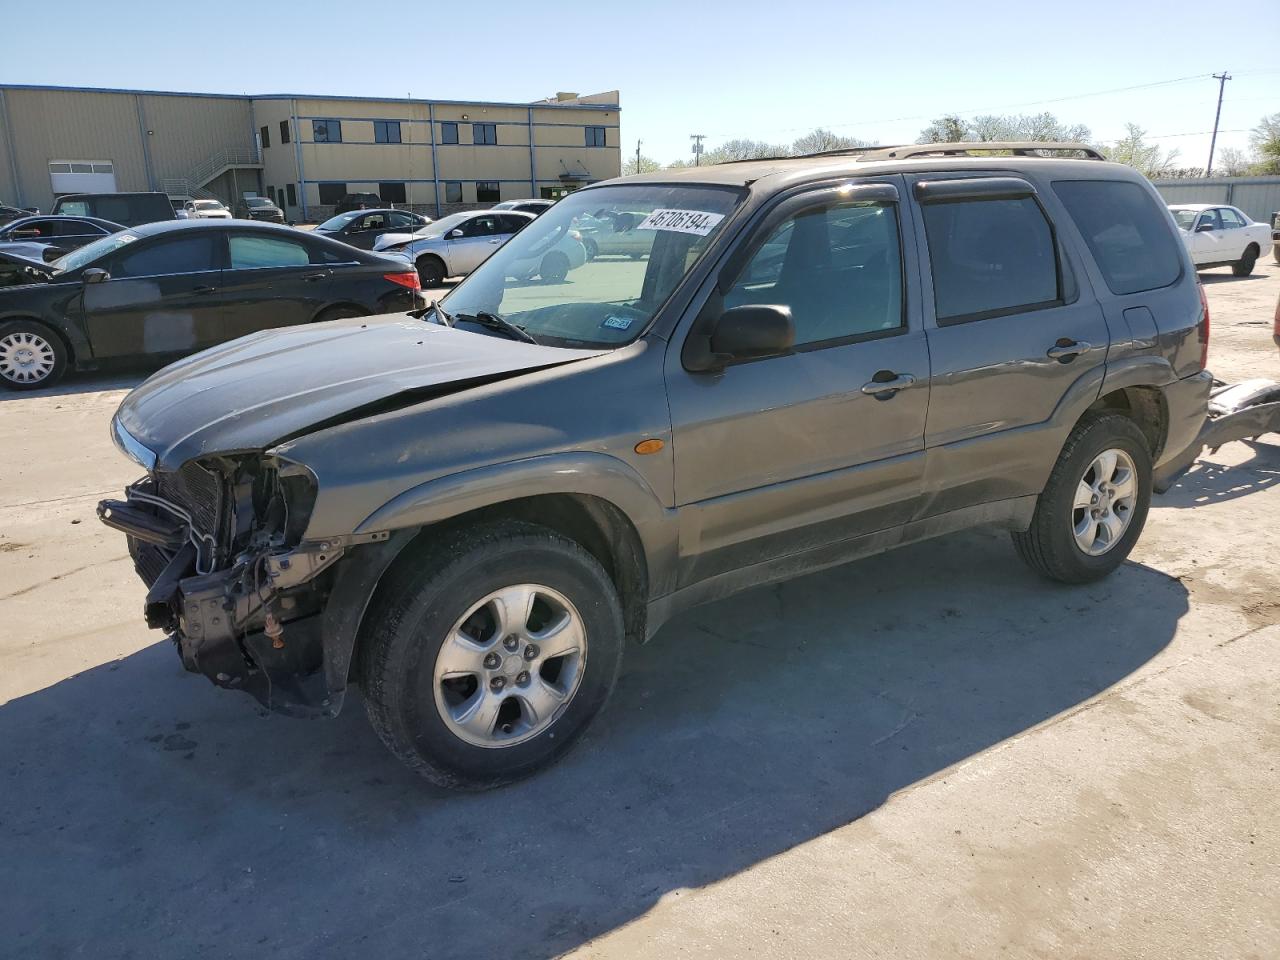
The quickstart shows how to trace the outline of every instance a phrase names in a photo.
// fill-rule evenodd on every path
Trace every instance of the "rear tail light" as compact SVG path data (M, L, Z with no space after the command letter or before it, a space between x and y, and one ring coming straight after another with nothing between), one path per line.
M384 274L384 279L391 282L411 290L421 290L421 282L418 274L416 270L404 272Z
M1210 310L1203 284L1197 283L1201 304L1202 311L1199 326L1199 340L1201 348L1200 355L1200 367L1202 371L1207 368L1210 333Z

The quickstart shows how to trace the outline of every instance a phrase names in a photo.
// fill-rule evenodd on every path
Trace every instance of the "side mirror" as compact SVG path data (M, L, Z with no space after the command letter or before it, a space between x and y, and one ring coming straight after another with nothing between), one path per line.
M787 354L795 342L795 327L789 307L776 305L745 305L726 310L716 321L709 338L711 355L707 370L719 370L732 361L760 358Z
M459 238L463 237L463 232L461 228L456 228L448 234L449 239Z
M1214 227L1212 223L1204 222L1206 223L1201 223L1195 228L1195 232L1210 232L1214 230Z
M65 255L66 251L54 246L47 246L41 253L42 260L46 263L51 263Z
M101 283L110 279L110 275L107 270L100 268L87 268L82 275L82 282L85 284L96 284Z

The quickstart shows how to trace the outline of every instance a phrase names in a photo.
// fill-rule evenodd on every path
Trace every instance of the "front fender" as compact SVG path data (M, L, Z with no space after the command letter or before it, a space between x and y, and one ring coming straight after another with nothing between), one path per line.
M404 491L368 516L353 532L359 534L418 527L439 522L489 505L542 495L571 494L594 497L609 502L630 520L642 543L649 572L651 595L660 595L672 588L669 579L674 576L677 547L675 511L665 507L645 479L628 464L608 454L579 451L544 455L474 469L430 480Z

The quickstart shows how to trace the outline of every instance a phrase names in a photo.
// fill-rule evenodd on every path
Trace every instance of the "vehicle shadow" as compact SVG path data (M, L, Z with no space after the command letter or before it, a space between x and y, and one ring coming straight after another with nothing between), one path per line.
M1266 274L1255 272L1243 277L1236 276L1230 272L1228 268L1222 268L1227 272L1212 273L1205 270L1197 271L1198 279L1205 284L1229 283L1268 279Z
M128 371L114 371L110 373L68 373L64 379L54 386L35 390L18 391L0 388L0 402L55 396L64 396L134 388L160 366L147 369L135 369Z
M1045 583L1020 566L1002 533L959 535L739 596L684 615L631 655L613 703L586 744L556 768L521 784L487 794L441 796L430 791L383 750L355 702L334 722L275 718L183 671L166 642L0 706L0 736L8 761L0 812L8 842L0 866L0 928L13 956L266 956L312 960L321 956L552 957L645 913L668 893L713 883L867 814L894 794L1098 695L1139 669L1168 644L1189 603L1181 582L1132 562L1103 583L1069 589Z
M1280 445L1260 440L1240 441L1255 454L1250 460L1228 466L1200 459L1180 478L1174 487L1155 501L1155 505L1163 507L1188 508L1236 499L1276 485L1280 482Z

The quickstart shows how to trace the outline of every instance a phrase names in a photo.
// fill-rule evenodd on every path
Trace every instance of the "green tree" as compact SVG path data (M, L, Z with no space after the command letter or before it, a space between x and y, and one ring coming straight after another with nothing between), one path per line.
M1126 136L1109 146L1104 146L1102 151L1108 160L1132 166L1149 178L1169 177L1175 172L1186 172L1174 167L1179 155L1176 149L1166 151L1157 144L1148 143L1145 139L1147 132L1136 124L1128 123Z
M856 138L839 135L819 126L812 131L796 139L792 144L789 152L798 155L803 155L836 150L854 149L869 146L867 142Z
M623 175L634 175L640 173L646 173L656 171L662 169L662 165L655 160L647 156L642 155L637 158L634 155L629 158L624 166L623 171Z
M1255 128L1251 131L1250 144L1257 157L1256 162L1250 172L1260 175L1280 174L1280 112L1263 117Z
M736 139L727 141L714 149L703 153L702 164L711 164L743 160L771 158L788 155L789 149L785 146L747 139Z
M969 140L969 124L957 115L945 115L936 119L920 133L919 138L920 143L938 143L961 142Z

